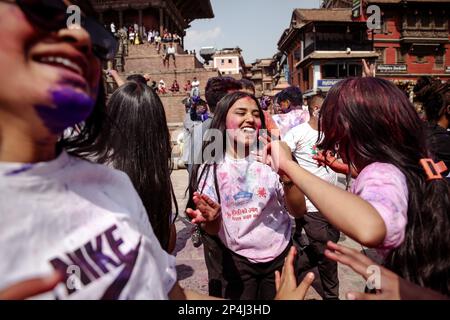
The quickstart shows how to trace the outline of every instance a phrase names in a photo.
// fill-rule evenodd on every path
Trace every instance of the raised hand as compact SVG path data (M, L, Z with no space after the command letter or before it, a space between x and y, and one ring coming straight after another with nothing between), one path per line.
M370 65L367 63L365 59L362 59L363 68L363 72L362 76L365 77L375 77L375 64L371 63Z
M294 263L295 257L297 253L295 247L291 247L289 252L286 258L281 275L279 271L275 271L275 282L277 294L276 295L275 300L303 300L306 294L314 279L314 274L310 272L305 277L300 284L297 286L296 278L294 268Z

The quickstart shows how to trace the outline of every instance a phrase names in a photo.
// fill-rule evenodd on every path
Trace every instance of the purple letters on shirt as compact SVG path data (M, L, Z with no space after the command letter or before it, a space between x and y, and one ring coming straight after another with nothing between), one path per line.
M103 294L101 299L118 299L123 289L130 279L133 270L137 259L141 243L141 237L135 248L124 254L119 248L124 242L120 237L116 237L113 233L118 227L114 225L94 238L96 239L88 242L81 247L71 252L66 252L64 257L54 257L50 262L54 269L59 271L65 275L65 284L70 275L67 271L71 265L77 265L80 269L80 281L84 287L107 274L111 271L121 267L124 268ZM110 256L105 253L101 245L105 239L114 255ZM77 290L67 288L68 295L72 294ZM101 274L96 271L95 267L101 270ZM92 245L93 241L97 245L94 249ZM82 252L86 252L87 256Z

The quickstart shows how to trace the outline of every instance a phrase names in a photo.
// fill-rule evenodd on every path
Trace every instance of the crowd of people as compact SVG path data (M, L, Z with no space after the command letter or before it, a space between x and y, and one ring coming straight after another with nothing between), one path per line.
M162 33L156 29L151 29L147 30L145 26L142 25L140 26L136 23L133 24L122 26L122 30L126 33L129 40L130 44L134 45L138 45L143 44L146 42L155 46L159 52L160 46L162 44L174 43L172 44L181 44L182 38L176 32L170 33L168 29L164 29ZM118 29L114 22L111 22L109 26L105 26L105 29L109 29L110 32L115 36L117 35Z
M77 28L67 27L65 18L68 2L26 1L0 3L0 84L0 214L3 222L0 228L0 272L0 299L39 298L72 299L303 299L314 278L305 261L319 266L324 299L338 299L337 263L348 265L366 279L368 266L378 266L381 278L374 291L347 293L347 299L448 299L450 294L450 198L448 181L450 104L448 84L429 78L419 79L415 92L424 105L426 120L422 120L406 96L389 81L373 77L365 71L364 77L346 79L333 86L326 96L318 94L307 100L307 109L300 88L289 87L276 96L273 104L279 105L279 114L272 114L262 108L251 83L227 77L215 77L208 80L203 94L197 79L191 82L185 124L188 141L184 154L189 172L188 203L185 212L196 226L193 241L203 246L208 274L208 296L182 288L178 282L173 251L176 241L175 220L179 212L171 180L171 146L164 108L158 95L149 85L146 75L133 75L124 80L113 72L120 86L106 102L100 62L113 58L116 45L109 31L93 20L94 10L87 1L72 0L90 21ZM375 262L360 252L336 244L340 231L365 246L376 249L382 260ZM336 172L355 178L346 191L336 186ZM305 230L312 254L308 254L300 242L301 230ZM56 63L48 58L55 56L67 61ZM272 104L263 98L266 109Z
M174 67L176 68L176 60L177 46L181 44L182 39L176 32L172 33L165 29L161 35L158 30L154 29L146 30L145 26L140 26L136 24L121 27L124 34L126 34L128 40L131 45L140 45L146 43L150 45L154 45L157 53L162 55L163 66L169 68L170 66L170 59L172 58ZM111 22L109 29L114 36L118 37L118 30L114 22Z
M160 79L158 83L154 80L153 81L149 74L139 75L141 74L132 74L125 79L129 81L134 80L138 80L148 85L155 93L164 95L169 93L169 91L172 93L179 93L182 91L178 82L176 79L174 79L169 89L164 80ZM192 81L188 79L183 86L183 90L188 96L187 102L191 97L200 96L200 81L194 76ZM106 70L105 74L111 77L115 82L118 87L122 86L125 82L116 70Z
M298 211L304 211L295 220L295 232L292 239L301 251L304 247L301 242L301 229L305 231L309 244L304 256L298 256L299 273L312 266L318 266L323 289L323 299L336 299L340 296L336 261L354 265L354 260L342 257L344 253L368 264L368 257L334 244L342 232L366 247L375 248L381 260L377 261L407 280L396 278L408 287L415 285L430 288L447 297L449 292L449 258L448 233L449 213L448 170L445 164L448 160L449 84L424 78L419 80L416 91L425 92L423 100L427 121L423 122L406 95L390 82L372 77L344 79L325 96L318 94L308 99L308 115L304 115L303 104L298 88L290 87L275 97L283 116L293 113L295 121L274 115L271 130L267 125L267 116L251 94L247 85L228 77L209 81L205 93L211 114L205 122L197 118L198 124L190 130L189 167L190 177L188 214L199 226L193 236L194 243L203 243L209 278L209 294L227 298L250 299L263 298L265 293L274 294L273 288L266 287L268 279L262 277L272 265L287 254L278 250L277 236L281 234L287 242L291 237L289 232L271 224L284 220L273 215L283 211L273 207L273 201L267 204L260 198L276 198L295 218ZM230 135L235 139L226 150L210 157L212 138L202 135L207 129L239 131ZM282 187L272 186L272 180L251 159L251 149L255 150L255 159L271 167L279 174ZM354 177L348 192L336 187L336 172ZM208 89L221 87L220 102L208 99ZM414 290L410 295L416 299L431 292ZM306 200L302 208L293 208L290 200L300 207L302 194ZM257 134L258 130L270 132L271 139ZM266 144L262 152L258 152L258 140ZM350 293L350 298L375 296ZM262 243L256 239L271 239L270 244ZM266 288L264 294L254 288ZM284 227L289 225L289 219L283 222Z
M151 87L156 93L161 94L166 94L170 92L173 93L180 93L182 89L181 90L180 86L178 82L175 78L169 88L167 87L165 81L161 78L157 85L156 81L151 81ZM188 79L185 83L183 87L183 91L188 94L189 99L190 98L195 96L199 96L199 91L200 83L195 76L192 81ZM152 80L149 79L148 82Z

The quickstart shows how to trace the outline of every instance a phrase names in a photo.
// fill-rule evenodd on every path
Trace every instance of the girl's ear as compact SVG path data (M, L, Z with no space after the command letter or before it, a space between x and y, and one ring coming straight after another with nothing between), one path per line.
M313 109L313 116L316 118L320 117L319 116L320 111L320 107L318 106L314 106Z

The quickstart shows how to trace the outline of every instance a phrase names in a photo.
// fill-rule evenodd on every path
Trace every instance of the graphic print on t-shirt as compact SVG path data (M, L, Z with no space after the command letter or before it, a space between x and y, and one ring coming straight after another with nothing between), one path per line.
M120 272L103 294L100 299L111 300L119 299L121 293L131 276L137 259L141 243L141 237L139 237L137 246L124 254L119 248L125 241L121 238L116 238L114 232L118 227L114 225L72 252L67 252L63 255L52 258L50 262L54 269L65 275L65 279L67 295L71 295L83 286L87 286L102 277L107 275L114 270L121 269ZM79 274L72 274L67 270L78 270ZM105 251L109 248L110 254ZM106 243L108 247L104 247Z
M245 191L241 191L234 195L233 194L233 198L236 205L237 204L241 205L251 201L252 197L253 197L253 193Z

